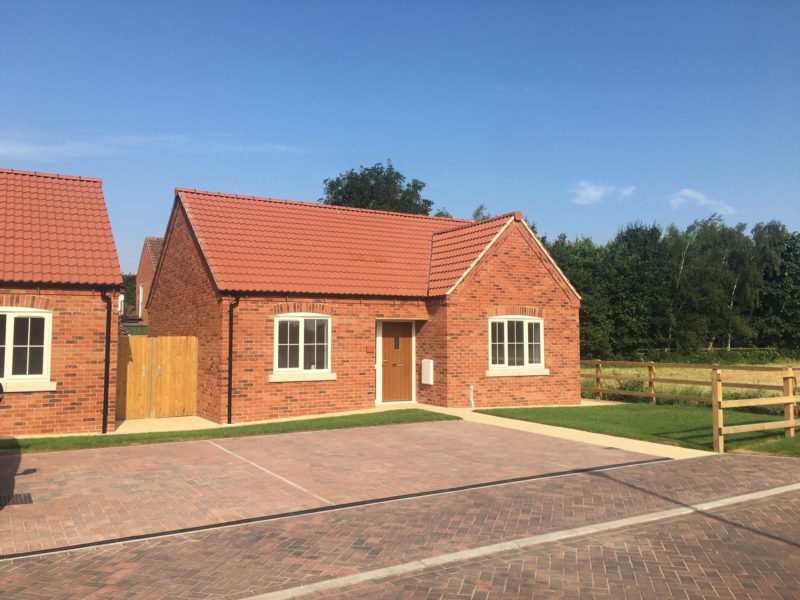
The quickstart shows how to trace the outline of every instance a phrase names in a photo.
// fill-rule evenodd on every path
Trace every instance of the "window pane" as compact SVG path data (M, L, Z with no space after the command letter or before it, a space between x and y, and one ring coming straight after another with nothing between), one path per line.
M327 360L327 345L318 345L316 348L316 369L328 369Z
M524 321L508 321L508 366L522 366L524 363Z
M529 364L542 364L541 323L528 323L528 358Z
M278 325L279 330L278 337L278 344L288 344L288 322L280 321Z
M315 369L315 345L306 345L304 349L304 359L303 370L310 370Z
M12 355L12 375L27 375L27 355L28 351L27 347L14 347Z
M492 325L492 343L504 343L504 323L500 322L493 322Z
M16 317L14 320L14 329L13 344L16 346L23 346L28 344L28 328L30 319L26 317Z
M6 315L0 315L0 347L5 346L6 328L6 319L7 319Z
M287 368L288 362L288 346L284 345L280 345L278 349L278 368Z
M39 346L44 346L44 318L37 317L30 319L30 345Z
M29 349L29 354L28 375L43 375L43 355L44 349L41 347L33 347Z
M288 321L289 333L289 344L299 344L299 321Z
M5 376L4 372L5 364L5 347L1 346L0 347L0 377L4 377Z
M305 319L304 322L304 343L309 344L313 344L315 341L315 328L316 320L312 319Z
M542 360L541 349L541 344L538 343L534 345L533 362L536 364L541 364Z
M299 345L295 344L296 345L288 345L288 368L298 368L299 364ZM299 334L299 327L297 327L297 323L294 323L295 327L295 334ZM291 338L291 327L290 329L290 340Z
M541 324L539 323L535 323L534 326L534 341L537 343L541 342Z
M317 343L327 343L327 331L328 321L325 319L320 319L316 321L316 335Z

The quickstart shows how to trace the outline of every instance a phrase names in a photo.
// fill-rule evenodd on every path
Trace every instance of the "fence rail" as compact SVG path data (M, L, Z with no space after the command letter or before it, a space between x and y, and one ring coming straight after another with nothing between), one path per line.
M582 379L594 379L594 387L582 386L582 390L592 392L599 401L608 394L647 398L654 404L660 399L710 404L712 409L713 443L715 452L724 452L724 439L727 434L783 429L786 437L795 437L795 427L800 426L800 421L796 417L796 405L800 400L797 394L796 371L793 367L781 366L772 367L766 366L666 363L622 361L582 360L581 365L594 367L594 374L581 375ZM724 409L780 405L784 406L784 420L729 426L724 426ZM758 398L724 400L723 395L723 385L728 388L775 391L783 392L781 396ZM709 370L711 377L705 380L668 377L657 377L658 368L704 370ZM665 384L712 388L710 397L660 392L655 384ZM608 380L621 381L637 381L647 385L647 391L628 390L605 387L603 382ZM756 372L782 379L782 384L742 382L742 373ZM619 367L647 369L647 376L620 375L615 373L604 373L603 367Z

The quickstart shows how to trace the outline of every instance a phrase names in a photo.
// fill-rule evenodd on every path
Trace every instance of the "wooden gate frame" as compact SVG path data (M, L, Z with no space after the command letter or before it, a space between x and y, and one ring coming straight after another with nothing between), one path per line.
M160 337L120 336L118 351L116 420L135 418L153 418L173 416L191 416L196 414L197 378L197 338L189 336L164 336ZM130 408L137 407L132 416Z

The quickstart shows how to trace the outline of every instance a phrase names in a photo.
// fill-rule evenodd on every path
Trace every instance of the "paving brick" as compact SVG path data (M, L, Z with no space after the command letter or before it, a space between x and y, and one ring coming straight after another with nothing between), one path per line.
M236 598L357 573L460 550L725 497L800 481L800 461L762 457L725 455L690 460L659 463L443 495L166 538L0 563L0 595L15 598L82 598L93 592L99 597L132 598ZM530 597L532 591L543 597L669 597L705 590L723 595L748 590L752 597L777 597L796 583L796 545L800 535L796 517L800 494L787 495L734 507L705 516L694 516L575 540L420 572L416 577L388 580L337 592L342 597Z

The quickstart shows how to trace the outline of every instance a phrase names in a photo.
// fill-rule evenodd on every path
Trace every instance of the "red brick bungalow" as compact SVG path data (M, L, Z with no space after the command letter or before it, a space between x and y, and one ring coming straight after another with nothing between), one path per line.
M150 291L152 282L162 249L163 243L163 237L147 237L145 239L136 275L136 296L135 300L136 310L136 316L141 319L144 324L148 323L148 315L146 304Z
M148 305L151 335L193 335L199 340L198 415L219 422L241 422L288 416L367 408L386 402L416 402L447 406L510 406L540 404L575 404L579 402L579 296L518 213L476 222L178 189Z
M117 325L112 316L122 282L119 263L99 179L0 169L0 349L0 381L5 393L0 403L0 435L113 431Z

